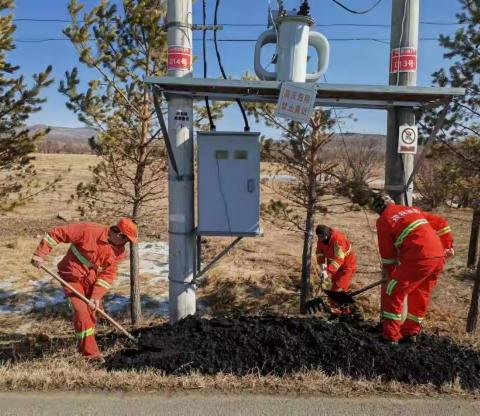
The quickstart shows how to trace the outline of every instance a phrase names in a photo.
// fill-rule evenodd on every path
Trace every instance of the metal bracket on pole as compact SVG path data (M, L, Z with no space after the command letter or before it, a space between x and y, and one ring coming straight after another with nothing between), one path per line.
M412 172L405 185L405 189L408 189L425 158L434 141L434 139L438 133L438 132L443 125L448 112L450 103L447 103L444 108L441 112L437 121L425 144L421 154L418 158Z
M177 178L180 177L173 150L166 125L160 105L158 101L157 93L157 89L155 86L153 89L153 95L154 105L162 132L163 136L166 146L169 159L173 169L175 171Z
M219 253L203 270L200 270L201 264L200 265L201 258L196 259L198 263L197 265L197 269L199 270L194 276L192 283L196 283L197 280L203 275L207 272L221 259L236 245L238 244L243 237L244 236L239 236Z

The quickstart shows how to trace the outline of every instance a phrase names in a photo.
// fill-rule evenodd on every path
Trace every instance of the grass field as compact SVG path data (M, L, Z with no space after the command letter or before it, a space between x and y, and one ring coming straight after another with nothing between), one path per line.
M11 293L15 291L17 311L33 296L55 296L56 292L41 273L29 265L30 256L43 233L53 226L65 222L58 218L58 212L74 221L80 218L69 199L79 181L89 180L88 166L95 163L95 157L86 155L37 155L36 164L40 179L47 180L60 173L64 178L55 191L44 193L27 205L2 216L0 252L1 263L0 280L0 356L8 357L8 361L0 365L0 389L114 389L140 391L182 389L215 389L223 391L237 391L348 394L397 394L430 395L442 393L469 395L454 384L439 389L432 386L415 386L350 379L342 376L328 377L320 372L308 372L286 377L261 377L254 374L247 377L236 377L228 375L206 376L194 374L188 377L165 376L155 372L107 372L84 363L74 350L69 313L63 302L21 313L1 310ZM208 274L198 290L198 298L205 307L203 311L208 314L257 313L270 312L292 314L297 312L302 240L302 234L285 231L263 221L264 236L256 238L245 239ZM478 337L464 334L472 282L465 267L471 214L469 210L447 210L441 211L449 220L455 234L457 255L449 262L433 296L430 311L425 323L426 330L452 337L456 340L480 348ZM357 288L379 279L380 273L374 226L376 216L368 212L358 211L319 217L318 221L340 229L349 236L356 251L359 264L353 287ZM141 240L145 242L167 241L165 219L155 219L141 228ZM379 311L379 289L374 289L359 300L369 319L377 319ZM231 240L223 238L208 238L204 244L206 254L210 257ZM144 295L151 295L154 284L148 282L156 277L146 272L143 276ZM150 313L144 323L163 322L164 318ZM108 338L109 327L100 325L99 333ZM128 286L114 288L124 297L128 292ZM275 196L267 189L262 197L265 201ZM128 323L124 312L116 315L123 323ZM65 247L55 252L52 261L63 253ZM165 283L157 283L163 292L167 289ZM119 346L109 345L107 354ZM265 172L272 172L271 167L265 166Z

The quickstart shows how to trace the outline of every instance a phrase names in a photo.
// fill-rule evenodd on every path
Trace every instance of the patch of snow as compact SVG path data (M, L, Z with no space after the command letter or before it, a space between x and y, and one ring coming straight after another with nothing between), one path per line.
M0 282L0 313L27 313L34 309L40 309L65 302L66 299L62 288L48 275L42 279L22 281L22 288L12 283L21 280L21 276L13 276ZM164 316L168 316L168 286L160 283L168 281L168 242L139 242L140 266L140 274L146 275L142 282L142 289L148 288L148 290L142 290L142 302L145 306L145 310ZM111 292L105 298L108 311L115 313L127 310L129 306L129 296ZM114 291L120 287L124 293L129 286L129 263L128 259L120 264L118 275L114 285ZM28 298L21 304L14 304L15 297L22 295ZM62 256L54 258L51 264L58 264Z

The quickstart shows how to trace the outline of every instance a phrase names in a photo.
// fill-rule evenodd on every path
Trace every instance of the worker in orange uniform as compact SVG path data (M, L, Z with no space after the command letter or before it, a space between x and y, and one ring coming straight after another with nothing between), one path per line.
M78 350L87 358L96 361L103 362L102 357L94 336L96 319L95 314L96 309L100 306L102 298L111 286L116 276L118 263L125 258L125 244L129 241L133 243L137 243L137 226L131 219L121 218L115 226L106 226L94 223L77 223L56 227L45 235L34 252L31 262L35 267L41 267L49 253L60 243L70 243L70 247L67 253L58 264L58 271L61 277L92 302L88 305L69 290L64 288L65 293L69 299L73 310L73 323L78 344Z
M416 337L421 329L421 324L426 314L429 305L431 293L436 284L438 277L443 270L445 262L445 256L450 254L450 249L444 249L439 236L430 223L439 224L446 220L438 216L423 212L420 208L397 205L388 195L381 193L374 196L371 208L380 215L377 221L377 231L379 248L383 266L387 273L387 280L382 289L382 295L383 341L390 344L396 344L400 342L416 342ZM404 300L408 294L408 312L405 322L401 324L401 316ZM444 226L443 231L447 230Z
M352 249L351 244L345 235L339 231L325 225L317 225L316 232L318 238L316 251L317 261L321 269L322 278L331 279L331 290L336 291L348 291L351 282L356 269L356 257ZM332 311L331 320L342 314L360 314L360 311L354 307L340 308L334 300L330 299L329 303Z

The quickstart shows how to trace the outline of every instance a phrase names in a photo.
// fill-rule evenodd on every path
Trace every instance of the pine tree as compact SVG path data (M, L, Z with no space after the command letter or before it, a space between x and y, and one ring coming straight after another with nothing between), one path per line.
M454 62L448 69L442 68L433 74L433 82L441 87L448 86L466 88L466 96L455 99L452 105L440 137L454 139L459 139L469 136L480 136L480 41L480 2L476 0L459 0L461 7L461 12L457 14L457 19L461 27L451 36L440 35L439 42L446 50L443 57ZM433 125L439 112L429 112L426 116L427 125Z
M265 217L292 230L301 232L303 236L300 288L300 313L306 313L305 304L310 296L310 278L312 266L311 262L314 239L314 229L316 216L327 211L330 204L321 198L334 190L336 164L321 155L330 141L333 134L331 130L335 123L329 111L316 110L308 123L304 125L293 121L287 122L276 118L273 114L273 105L250 106L249 110L257 117L261 117L271 126L277 127L282 133L284 140L275 143L270 140L264 140L262 147L262 159L271 162L278 168L278 172L292 177L292 181L271 181L271 188L280 197L262 206L262 211Z
M36 141L45 134L46 130L40 130L34 133L30 134L25 124L30 114L37 112L41 109L40 104L46 101L39 97L41 90L52 83L50 77L51 69L50 65L44 72L34 75L34 82L32 87L28 87L23 76L14 77L19 68L7 61L7 53L15 48L12 36L16 29L12 22L13 16L11 12L14 6L13 0L0 0L0 179L0 211L10 210L33 196L34 177L36 172L32 163L34 159L31 153L35 151Z
M73 22L63 31L78 51L79 62L90 70L85 72L90 80L80 79L77 67L67 72L65 81L61 82L59 90L68 97L67 107L76 113L79 120L97 129L99 133L96 138L90 140L91 147L101 158L100 164L92 168L93 178L89 184L79 184L76 197L84 201L83 213L99 216L126 215L138 222L145 221L150 217L159 215L158 202L167 196L167 161L161 133L157 120L150 88L143 80L147 77L166 75L166 33L163 29L166 7L166 0L123 0L120 7L110 0L103 0L89 11L84 12L84 5L75 0L71 0L68 8ZM132 322L136 323L141 319L138 245L130 245L131 307ZM214 114L217 118L222 116L222 108L216 108ZM87 87L80 91L81 84Z
M469 139L460 145L455 147L454 151L464 169L468 169L468 173L460 185L469 188L474 183L473 193L479 193L480 164L478 162L478 145L480 137L480 0L459 0L461 7L461 12L457 14L457 19L461 27L457 29L453 37L440 35L440 43L447 51L444 55L445 59L454 60L448 71L443 68L433 74L434 82L440 86L462 87L466 89L466 96L455 99L450 109L443 131L439 136L443 139L458 140ZM467 332L472 332L476 330L478 311L478 300L480 293L480 261L477 266L476 281L472 293L471 303L467 321ZM430 126L439 113L431 112L426 114L425 118ZM478 209L478 196L469 202ZM473 194L470 189L468 195Z

